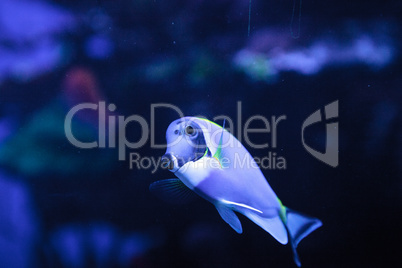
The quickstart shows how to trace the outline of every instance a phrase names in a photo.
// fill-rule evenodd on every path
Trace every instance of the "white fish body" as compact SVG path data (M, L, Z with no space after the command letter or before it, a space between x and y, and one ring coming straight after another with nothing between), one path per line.
M231 134L219 125L205 119L192 117L185 117L171 123L166 134L168 146L165 156L170 169L180 180L187 187L213 204L217 209L221 217L238 233L242 233L242 226L235 212L243 214L270 234L278 241L283 244L287 244L290 238L296 264L300 267L300 262L296 250L297 245L301 239L322 225L321 221L298 213L283 206L252 157L243 145Z

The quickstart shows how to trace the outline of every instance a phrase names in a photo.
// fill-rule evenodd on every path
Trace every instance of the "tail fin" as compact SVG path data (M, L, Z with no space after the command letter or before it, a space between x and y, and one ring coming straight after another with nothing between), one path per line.
M286 218L283 220L285 224L289 234L289 239L291 243L292 248L295 262L298 267L302 266L301 265L296 249L297 245L302 239L321 226L322 226L322 222L319 219L307 216L300 213L292 210L286 207Z

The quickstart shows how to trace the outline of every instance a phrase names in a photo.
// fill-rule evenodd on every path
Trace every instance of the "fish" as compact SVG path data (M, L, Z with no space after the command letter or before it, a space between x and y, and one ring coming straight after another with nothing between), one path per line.
M161 180L154 182L150 185L150 191L158 195L163 199L171 201L176 200L180 202L187 199L195 193L214 205L222 219L227 223L238 233L242 233L242 226L236 212L244 215L271 235L280 243L284 245L290 243L296 265L300 267L301 263L296 248L301 240L323 224L320 220L295 211L283 205L281 201L274 192L260 169L247 149L224 127L225 121L222 126L205 118L193 117L183 117L172 122L168 127L166 133L167 149L161 160L162 166L174 174L176 178Z

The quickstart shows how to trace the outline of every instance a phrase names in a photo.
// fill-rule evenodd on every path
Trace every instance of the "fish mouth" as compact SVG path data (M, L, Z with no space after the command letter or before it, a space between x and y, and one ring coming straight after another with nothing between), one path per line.
M178 170L188 162L193 161L191 162L195 162L197 161L206 155L210 155L209 149L206 147L202 147L202 149L198 151L195 155L190 158L186 159L186 158L176 156L172 153L166 153L162 156L161 161L161 167L170 171L174 173Z
M162 168L166 168L170 171L174 173L175 172L180 168L178 162L178 160L173 154L167 153L166 154L162 156L161 160L161 164Z

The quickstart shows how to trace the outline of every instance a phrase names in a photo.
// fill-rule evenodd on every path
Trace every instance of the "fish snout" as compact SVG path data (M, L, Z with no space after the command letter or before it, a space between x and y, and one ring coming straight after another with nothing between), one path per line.
M172 154L171 153L167 153L163 155L161 159L161 164L162 168L166 168L170 171L172 172L176 172L179 169L178 162L177 158Z

